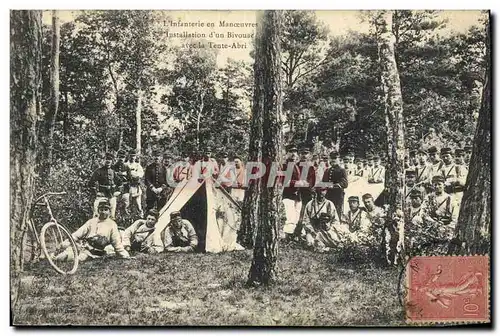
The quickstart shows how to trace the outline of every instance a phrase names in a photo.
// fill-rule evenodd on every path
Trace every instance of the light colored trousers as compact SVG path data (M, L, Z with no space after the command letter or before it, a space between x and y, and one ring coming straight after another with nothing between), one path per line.
M289 199L283 199L282 201L284 206L286 218L285 224L283 228L283 232L287 234L293 234L298 223L300 219L300 215L302 206L302 202Z

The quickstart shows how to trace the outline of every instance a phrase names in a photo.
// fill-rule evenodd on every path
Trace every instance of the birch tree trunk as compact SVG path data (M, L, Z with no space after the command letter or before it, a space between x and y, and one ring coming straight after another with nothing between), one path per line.
M266 184L271 176L271 166L278 166L281 152L282 132L282 86L280 38L282 27L282 13L278 11L265 11L260 16L256 44L255 69L255 82L254 101L261 101L258 105L262 119L262 161L267 168L264 178L260 179L261 188L258 206L259 215L253 257L247 284L252 286L271 285L277 280L277 270L279 218L278 212L281 200L281 189L273 182L271 187Z
M142 132L142 119L141 115L142 111L142 91L138 89L137 97L136 118L136 153L140 155L141 154L142 146L141 138Z
M395 262L396 250L396 246L399 239L403 240L404 237L399 237L398 233L405 234L401 229L404 228L404 217L403 213L405 197L404 192L404 156L405 146L404 131L403 104L400 81L395 55L395 38L392 32L392 11L382 11L379 23L380 24L379 49L381 72L381 80L384 88L385 100L385 107L387 124L388 146L388 164L386 175L385 187L388 193L388 198L386 202L389 206L386 218L386 226L390 232L389 251L388 258L390 263Z
M36 133L37 119L40 113L41 103L42 24L42 12L29 10L15 10L10 13L11 24L10 37L10 54L11 58L10 69L10 187L10 233L11 307L14 308L17 301L20 276L23 268L22 247L23 236L26 230L30 205L32 201L34 192L37 139Z
M491 169L492 165L491 152L491 129L492 125L491 94L491 40L490 23L489 20L487 24L486 41L486 71L481 106L475 135L473 143L473 147L466 184L456 228L456 239L450 247L450 253L484 254L489 253L491 246L491 207L492 203L491 196Z

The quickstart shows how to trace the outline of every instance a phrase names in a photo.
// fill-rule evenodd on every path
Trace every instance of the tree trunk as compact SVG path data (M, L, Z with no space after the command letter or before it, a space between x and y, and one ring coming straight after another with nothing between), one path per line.
M278 166L280 158L282 137L282 91L280 38L282 29L282 13L278 11L265 11L259 21L256 45L255 72L255 100L260 100L261 115L263 120L262 137L262 161L267 168L265 177L260 179L261 189L259 204L259 222L255 242L252 264L250 270L247 284L252 286L273 284L277 277L277 266L279 219L278 213L281 201L281 189L273 182L271 188L267 185L272 165Z
M387 126L388 144L388 165L386 174L387 178L385 182L386 189L388 193L388 198L385 203L389 205L386 220L386 224L391 236L389 247L389 262L393 264L396 254L396 244L400 238L403 242L403 237L398 237L398 228L404 228L404 218L403 213L405 197L404 192L404 154L405 148L404 129L403 104L400 81L395 55L395 40L392 30L392 11L385 11L381 13L379 47L382 83L384 88Z
M13 10L10 15L11 20L10 51L11 60L10 67L10 164L10 231L11 306L13 311L17 300L20 277L23 268L22 247L23 236L26 230L30 205L32 201L34 192L37 139L36 133L37 119L40 113L41 105L42 15L42 11Z
M490 252L491 228L491 169L492 165L491 154L491 78L491 72L490 68L491 60L491 39L490 24L488 20L486 35L486 71L480 112L473 144L472 156L469 165L469 170L457 224L456 229L457 244L451 244L449 253L485 254Z
M136 151L139 155L141 153L142 147L141 141L142 127L141 111L142 109L142 91L138 90L137 98L136 117Z
M59 74L60 66L59 58L60 54L60 27L58 15L56 10L52 10L52 36L51 59L51 67L50 72L51 76L50 85L50 105L46 115L46 137L45 141L46 151L45 162L43 166L43 176L49 176L52 164L55 126L58 112L59 102L59 96L60 78Z
M196 134L196 146L197 150L200 150L200 146L199 148L200 142L200 132L201 120L204 108L204 98L205 94L203 91L200 95L200 104L197 115Z

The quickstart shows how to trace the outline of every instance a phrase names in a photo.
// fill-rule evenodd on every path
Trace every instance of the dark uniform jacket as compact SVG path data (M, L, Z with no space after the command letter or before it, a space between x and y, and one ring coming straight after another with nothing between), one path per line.
M130 184L132 178L131 173L131 171L128 165L127 165L123 162L118 162L112 166L113 170L117 173L117 178L119 182L117 186L120 190L121 188L122 193L127 193L129 192ZM120 173L125 173L125 175L121 175Z
M107 168L103 166L95 170L89 182L89 187L95 191L95 192L99 192L103 193L105 197L112 198L113 194L118 188L120 181L114 170L111 168Z
M339 184L341 188L335 187L329 187L326 196L326 198L332 201L336 206L338 213L342 213L343 208L344 196L344 189L348 187L347 173L345 169L337 165L335 165L330 167L325 173L323 177L323 182L328 182L332 184Z
M167 167L162 163L156 164L158 163L153 163L148 165L145 172L145 183L148 189L150 189L153 187L157 188L161 187L165 188L167 185Z
M294 186L296 181L300 180L300 172L297 165L294 165L293 171L290 182L288 185L283 188L283 193L282 198L285 199L289 199L297 201L301 201L301 196L299 192L299 188ZM282 167L282 172L286 172L288 166L288 162L285 162ZM285 183L285 177L283 177L281 183Z
M303 163L302 166L300 165L302 161L297 164L297 168L299 171L299 179L300 179L302 175L302 171L305 169L309 169L308 170L306 177L306 181L308 182L309 186L310 187L304 187L298 188L301 196L301 200L306 203L310 201L312 198L316 177L316 171L314 166L310 161L308 166Z

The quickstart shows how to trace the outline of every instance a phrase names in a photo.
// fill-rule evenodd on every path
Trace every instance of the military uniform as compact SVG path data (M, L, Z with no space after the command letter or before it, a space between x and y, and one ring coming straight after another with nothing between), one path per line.
M451 195L445 192L439 193L437 191L428 195L425 202L428 216L426 218L429 223L430 235L434 236L439 239L450 239L453 237L454 231L458 216L457 211L458 209ZM433 182L439 182L444 183L444 176L433 176Z
M146 195L146 211L156 208L158 210L162 209L166 203L168 198L168 181L167 183L168 170L163 162L154 162L147 166L145 173Z
M125 154L124 152L119 152L118 155L119 160L112 167L116 174L118 178L119 182L118 186L117 186L120 193L117 197L117 202L123 202L125 211L128 215L130 207L130 183L132 179L131 172L129 164L124 162Z
M304 223L304 229L306 233L306 240L309 247L315 246L319 248L325 248L333 247L340 242L340 238L335 230L335 226L338 226L340 222L338 214L333 203L325 198L321 201L317 198L312 200L305 206L303 225Z
M104 199L108 199L110 203L111 214L111 218L115 218L116 210L116 194L119 194L118 187L121 182L119 178L116 173L111 166L108 167L105 165L95 170L89 182L89 186L97 196L94 202L93 211L95 217L98 213L97 211L99 202ZM107 152L106 156L106 160L109 161L113 159L113 155Z
M448 193L452 193L459 192L463 191L465 183L465 179L463 174L461 170L461 166L456 164L452 161L448 164L443 163L440 173L444 177L445 183L445 191ZM442 155L451 155L451 148L443 148L441 152Z
M326 198L334 203L337 211L337 213L343 214L344 197L345 193L344 191L348 186L348 180L346 170L342 168L337 164L332 164L325 173L322 180L322 181L335 185L328 188ZM336 159L339 155L333 151L330 156L332 159Z
M140 219L136 221L124 231L122 237L123 245L125 249L129 248L134 251L140 252L144 252L148 253L155 252L152 250L153 242L153 233L155 229L155 222L152 222L153 225L148 225L148 221L144 219ZM158 213L156 210L150 210L147 217L151 216L157 219Z
M384 183L385 175L385 167L379 164L377 165L374 164L368 171L368 183ZM379 159L376 155L374 158L375 161L379 160Z
M181 222L180 227L173 225L172 221L179 220L180 216L180 212L171 212L171 221L162 233L162 238L164 250L168 252L194 252L198 245L198 237L194 228L192 224L188 220L184 219L180 219ZM180 248L179 250L176 248Z
M299 187L294 185L300 180L300 172L297 165L292 163L292 171L291 178L288 185L285 185L287 183L285 175L281 180L281 182L284 186L282 196L282 202L284 206L286 217L286 222L284 226L283 230L285 234L293 234L299 221L302 207L301 193L299 191ZM288 166L288 162L285 162L282 167L282 172L287 171Z
M440 158L433 159L435 160L430 159L431 170L430 174L431 178L434 176L438 175L441 173L441 169L443 165L443 163ZM433 146L428 149L429 156L432 157L436 157L438 152L437 147Z

